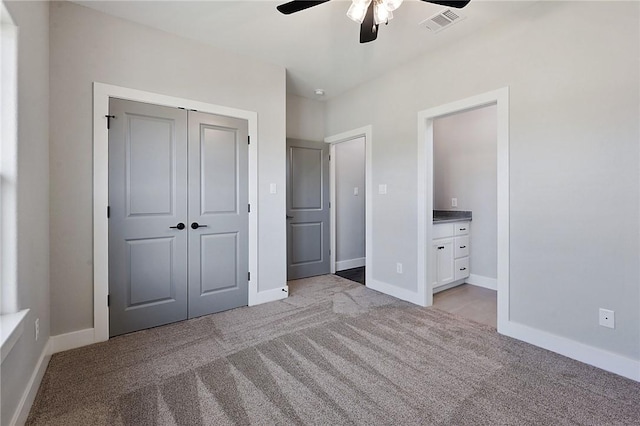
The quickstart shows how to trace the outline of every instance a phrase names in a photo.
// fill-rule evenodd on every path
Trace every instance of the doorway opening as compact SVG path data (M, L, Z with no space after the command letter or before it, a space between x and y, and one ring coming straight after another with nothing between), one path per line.
M436 252L443 244L433 246L436 240L451 237L450 250L453 257L453 278L450 282L456 281L455 269L456 261L463 263L464 253L456 253L454 243L457 237L468 236L473 239L473 232L469 233L465 226L451 226L451 235L442 235L442 229L434 225L434 161L434 121L441 118L490 106L495 104L496 146L495 152L496 184L496 257L497 329L501 334L509 325L509 89L505 87L497 90L419 112L418 119L418 263L419 298L422 305L429 306L433 304L434 285L439 279L436 263L442 260L437 257ZM456 197L447 196L449 204ZM458 274L457 279L466 278ZM456 218L453 223L462 222Z
M371 263L372 255L372 176L371 172L372 156L371 150L372 136L372 126L367 126L325 138L325 142L331 145L330 152L330 195L331 201L330 218L331 252L330 259L331 273L335 274L367 286L371 286L372 267Z
M365 166L365 137L361 136L353 139L333 144L331 148L332 192L332 207L335 219L335 247L334 266L336 275L365 285L365 225L366 215L365 211L366 199Z
M433 123L433 188L434 234L432 254L434 258L435 278L432 285L434 294L433 302L435 307L493 327L497 326L497 261L496 257L497 221L497 140L496 104L436 118ZM447 249L452 243L452 250Z

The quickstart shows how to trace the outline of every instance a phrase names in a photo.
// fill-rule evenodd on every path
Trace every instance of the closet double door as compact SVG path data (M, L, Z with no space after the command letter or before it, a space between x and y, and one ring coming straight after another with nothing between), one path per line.
M246 120L111 98L110 102L109 151L109 335L113 336L247 305L248 292L248 124Z

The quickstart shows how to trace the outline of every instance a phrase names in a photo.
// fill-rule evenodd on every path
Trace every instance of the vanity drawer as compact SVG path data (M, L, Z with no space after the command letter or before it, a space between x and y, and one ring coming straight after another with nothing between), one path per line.
M454 234L455 236L464 235L468 235L469 233L470 223L468 222L457 222L453 224L454 226Z
M454 272L455 276L454 279L457 280L462 279L468 277L470 273L469 268L469 257L463 257L465 258L456 259L455 262Z
M467 235L465 236L455 237L454 248L455 258L459 258L469 256L469 236Z
M446 223L442 224L434 224L432 230L433 228L433 234L432 239L437 239L442 238L449 237L453 236L454 232L454 223Z

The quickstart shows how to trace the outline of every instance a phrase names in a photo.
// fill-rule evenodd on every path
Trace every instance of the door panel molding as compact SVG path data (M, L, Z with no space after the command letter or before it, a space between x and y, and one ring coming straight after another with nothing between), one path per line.
M249 287L248 301L251 306L273 298L270 292L259 293L258 254L257 238L258 234L258 214L259 210L258 199L258 129L257 112L244 110L124 87L94 82L93 87L93 262L94 272L93 276L94 302L94 342L106 341L109 337L109 313L107 303L109 279L108 221L107 217L108 195L108 134L105 115L109 115L109 101L111 97L163 106L176 107L247 120L248 124L248 133L252 142L249 146L249 163L248 167L249 201L252 207L249 217L249 271L252 277ZM287 288L276 290L286 296Z

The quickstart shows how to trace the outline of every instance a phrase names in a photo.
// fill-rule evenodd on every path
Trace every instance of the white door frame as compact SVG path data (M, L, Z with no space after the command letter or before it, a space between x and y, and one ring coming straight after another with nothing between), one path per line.
M419 297L425 307L433 304L433 293L432 284L434 271L426 265L432 265L432 251L430 250L432 237L433 203L433 121L437 118L493 104L497 105L497 306L497 330L502 333L508 326L509 318L509 88L505 87L500 89L450 103L425 110L418 113L418 247L418 283Z
M373 258L372 219L372 132L372 125L362 127L324 138L324 142L331 144L330 151L331 160L330 163L330 201L331 205L330 212L330 265L332 274L336 273L336 194L335 145L342 142L346 142L363 136L365 140L365 284L367 287L371 283L372 269L371 262Z
M249 202L251 206L251 213L249 217L249 268L252 278L249 284L248 305L256 304L258 299L258 248L257 244L258 226L257 169L258 160L257 153L258 138L257 123L257 112L243 110L123 87L94 82L93 87L93 252L94 284L94 342L106 341L109 337L109 313L107 303L109 284L108 265L109 261L107 208L108 204L108 135L105 116L109 114L109 98L111 97L172 107L177 107L248 120L250 143L249 148Z

